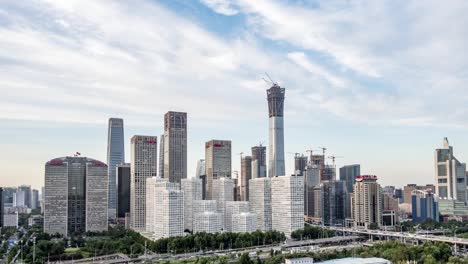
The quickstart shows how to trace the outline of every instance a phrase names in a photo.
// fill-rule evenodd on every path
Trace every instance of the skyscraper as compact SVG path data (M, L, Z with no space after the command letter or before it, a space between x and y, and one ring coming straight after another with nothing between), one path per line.
M304 174L306 167L308 164L308 160L307 156L301 155L296 155L294 158L295 167L294 174L298 175L299 176L304 176Z
M198 159L196 170L196 177L202 180L202 199L206 199L206 174L205 161L204 159L200 159L199 161Z
M436 194L442 199L454 199L460 201L467 202L466 164L458 161L454 155L452 146L450 146L447 138L444 138L443 147L435 150L435 170Z
M252 178L252 157L250 156L243 156L245 157L241 157L241 176L240 183L241 181L241 186L240 190L241 200L246 201L250 200L249 199L249 187L248 189L250 179Z
M357 227L372 228L377 228L381 225L382 219L382 198L381 193L380 186L377 182L377 177L373 175L361 175L356 177L356 181L354 187L352 198L352 217L354 220L354 225Z
M269 111L269 158L268 177L285 176L284 144L284 134L283 113L285 94L285 89L274 83L271 88L267 90L267 96Z
M205 143L205 157L206 179L206 199L214 199L213 186L213 181L220 178L231 178L231 141L225 140L212 140Z
M170 181L180 183L182 178L187 178L187 113L181 112L174 112L170 111L165 114L164 119L164 178L166 178Z
M146 211L146 205L145 201L146 197L146 179L157 176L157 136L142 136L136 135L131 138L131 171L130 194L130 207L131 229L138 231L145 231Z
M193 202L197 200L202 200L202 179L195 177L190 177L192 178L181 179L181 188L184 193L184 228L193 231Z
M232 215L232 225L231 232L242 233L249 232L247 233L253 232L257 230L257 222L256 215L252 213L248 212L240 212L242 213L237 213Z
M59 233L66 236L72 233L80 233L88 231L103 231L107 230L108 212L108 166L99 161L84 157L64 157L51 160L46 163L45 168L44 205L44 232L51 234Z
M1 229L4 225L3 223L4 207L4 199L3 188L0 187L0 227Z
M123 164L118 164L117 167L117 218L125 219L126 214L130 213L130 198L131 166L128 162Z
M110 219L116 219L117 202L117 198L116 165L125 162L124 137L124 128L123 119L119 118L110 118L108 122L108 136L107 153L108 175L109 180L108 193L109 194L108 213Z
M266 177L266 147L260 144L260 145L252 147L251 149L252 153L252 166L251 164L252 172L252 179L263 177Z
M31 195L32 191L31 190L31 186L27 185L20 185L22 186L18 186L16 192L16 197L15 195L16 201L15 206L19 207L32 208L31 205Z
M164 167L165 169L164 162L164 158L165 154L164 145L165 140L164 139L164 135L163 133L160 137L159 155L159 175L157 175L161 178L164 178Z
M360 167L359 163L354 165L350 165L344 166L340 168L340 180L346 182L346 185L348 193L352 193L353 192L353 188L355 181L356 176L360 175Z
M214 180L212 185L213 189L213 200L217 200L217 208L218 212L222 214L224 220L225 215L226 203L226 202L230 201L234 201L234 190L235 184L233 179L222 177L224 178L219 178Z
M303 176L282 176L280 177L275 177L271 179L272 205L272 229L285 233L286 236L290 236L293 231L304 228L304 193Z
M439 217L438 198L430 189L425 191L419 190L414 190L412 193L412 218L413 222L423 222L427 220L427 219L431 219L439 223Z
M242 213L246 213L249 212L249 202L245 201L226 201L225 204L224 226L225 231L230 232L234 231L233 230L233 225L232 221L233 219L233 215Z
M322 223L325 225L344 225L346 217L346 209L348 197L348 193L346 187L345 181L325 181L320 184L321 192L320 190L321 198L321 213Z
M36 189L32 189L31 194L31 209L35 209L39 208L39 191Z

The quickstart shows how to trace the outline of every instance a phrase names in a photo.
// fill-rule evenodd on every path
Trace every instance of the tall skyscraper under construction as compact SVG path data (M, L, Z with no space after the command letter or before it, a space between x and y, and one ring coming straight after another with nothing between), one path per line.
M285 176L284 142L284 127L283 114L285 94L285 89L280 87L280 86L274 82L270 89L267 90L267 96L269 111L269 156L268 177Z

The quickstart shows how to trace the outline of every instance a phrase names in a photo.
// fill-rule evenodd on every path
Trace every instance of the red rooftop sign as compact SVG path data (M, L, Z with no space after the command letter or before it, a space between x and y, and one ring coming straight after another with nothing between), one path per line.
M355 179L377 179L377 176L373 175L360 175L355 177L357 178Z

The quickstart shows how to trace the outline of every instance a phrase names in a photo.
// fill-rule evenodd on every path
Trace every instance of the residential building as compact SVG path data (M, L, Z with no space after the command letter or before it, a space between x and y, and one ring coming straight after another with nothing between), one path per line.
M250 156L243 156L245 157L241 157L241 167L240 192L240 196L242 201L249 201L249 187L248 189L249 182L252 177L252 157Z
M256 215L257 219L256 220L258 230L267 231L272 229L272 203L271 182L271 178L263 177L259 178L255 178L249 181L249 190L250 194L249 201L250 212Z
M281 176L285 175L284 143L284 115L283 111L284 109L285 89L274 83L267 91L267 96L269 112L269 155L268 176L270 177Z
M212 140L205 143L205 155L206 181L206 199L213 199L214 192L213 191L213 181L220 178L231 178L231 141L225 140Z
M350 165L344 166L340 168L340 180L346 182L346 185L348 193L352 193L353 192L353 188L355 181L356 176L360 175L360 165L358 164L353 164L355 165Z
M193 203L198 200L202 200L202 180L193 176L192 178L181 179L181 188L184 193L184 229L193 230Z
M125 163L121 164L117 164L117 168L117 218L121 219L125 219L126 214L130 214L130 199L131 171L131 167L130 163Z
M266 177L266 147L261 144L258 145L251 148L252 154L252 179L263 177Z
M44 208L44 232L51 234L59 233L65 236L82 233L88 231L103 231L107 230L108 210L108 166L97 160L84 157L63 157L50 160L45 165Z
M228 232L232 232L233 230L233 222L232 224L233 219L233 215L242 213L246 213L249 212L249 202L245 201L226 201L225 204L224 225L224 230ZM256 225L255 227L254 231L256 229Z
M108 175L109 182L108 189L108 196L109 194L108 203L108 213L109 219L116 220L117 208L117 181L116 168L117 164L125 163L124 131L124 123L123 119L119 118L109 118L108 123L108 132L107 153Z
M235 233L244 232L253 232L257 230L257 225L256 218L257 218L255 214L248 212L240 212L242 213L233 214L232 217L232 227L231 232L237 232Z
M437 222L439 221L439 212L438 199L436 195L430 190L423 191L421 190L414 190L412 193L412 221L421 223L427 220L427 219L431 219Z
M130 193L130 221L131 219L130 228L136 231L144 231L146 227L146 201L145 203L146 195L146 179L157 176L157 136L144 136L136 135L131 138L131 170Z
M279 176L271 179L272 205L272 229L285 233L286 236L290 236L293 231L300 229L304 227L304 193L303 176Z
M467 193L466 170L466 164L459 161L454 155L453 147L449 145L448 139L444 137L443 143L443 147L435 150L435 174L436 188L435 192L439 197L443 199L447 198L465 202L467 202Z
M381 190L380 186L377 182L377 177L374 175L361 175L356 177L356 183L354 184L354 188L352 198L352 217L354 220L354 227L374 228L378 228L381 224L382 218L382 203Z
M187 113L170 111L165 114L164 119L164 178L168 178L172 182L180 183L182 178L187 178Z

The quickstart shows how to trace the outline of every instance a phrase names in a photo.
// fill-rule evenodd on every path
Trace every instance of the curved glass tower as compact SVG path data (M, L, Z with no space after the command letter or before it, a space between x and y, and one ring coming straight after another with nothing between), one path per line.
M267 90L267 95L269 111L269 158L268 177L285 176L284 145L284 134L283 113L285 94L285 89L274 83L271 88Z

